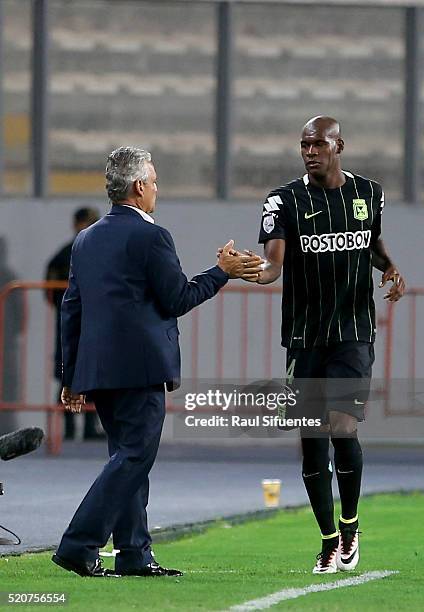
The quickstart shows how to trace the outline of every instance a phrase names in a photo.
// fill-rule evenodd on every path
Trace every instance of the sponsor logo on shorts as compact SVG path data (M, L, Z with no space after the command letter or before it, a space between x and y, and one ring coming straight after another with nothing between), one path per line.
M371 236L371 230L360 230L355 232L328 233L319 235L301 235L300 239L302 251L305 253L310 252L314 253L325 252L346 251L364 249L369 248Z

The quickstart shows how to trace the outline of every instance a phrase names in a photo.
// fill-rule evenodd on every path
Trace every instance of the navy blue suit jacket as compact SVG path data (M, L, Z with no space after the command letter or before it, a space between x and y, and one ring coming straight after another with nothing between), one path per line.
M109 214L87 229L80 232L73 246L68 288L63 298L62 315L63 385L71 387L74 392L86 392L97 389L120 388L138 388L164 383L170 388L178 387L180 378L180 354L178 336L177 318L216 294L227 283L228 277L217 265L188 281L181 268L170 233L164 228L145 221L137 211L115 204Z

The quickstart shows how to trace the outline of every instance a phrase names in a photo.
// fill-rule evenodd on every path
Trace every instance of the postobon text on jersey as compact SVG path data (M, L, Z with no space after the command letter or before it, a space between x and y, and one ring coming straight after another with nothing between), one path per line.
M311 252L315 253L365 249L369 247L371 238L371 230L361 230L354 232L327 233L319 235L300 235L301 248L304 253Z

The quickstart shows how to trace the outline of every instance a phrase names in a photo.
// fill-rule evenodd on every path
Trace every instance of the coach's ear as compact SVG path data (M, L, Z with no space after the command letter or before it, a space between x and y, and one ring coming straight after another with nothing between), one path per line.
M135 196L143 197L144 193L144 184L142 180L138 179L134 181L133 185L134 193L137 195Z
M341 154L343 152L344 148L344 142L342 138L338 138L337 141L337 151L336 149L337 154Z

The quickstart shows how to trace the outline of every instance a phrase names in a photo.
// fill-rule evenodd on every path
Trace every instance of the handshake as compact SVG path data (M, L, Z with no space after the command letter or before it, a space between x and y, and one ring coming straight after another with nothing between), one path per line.
M234 249L234 240L230 240L223 248L218 249L217 256L218 260L217 265L233 279L240 278L249 282L258 282L265 265L265 260L251 251L245 251L242 254Z

